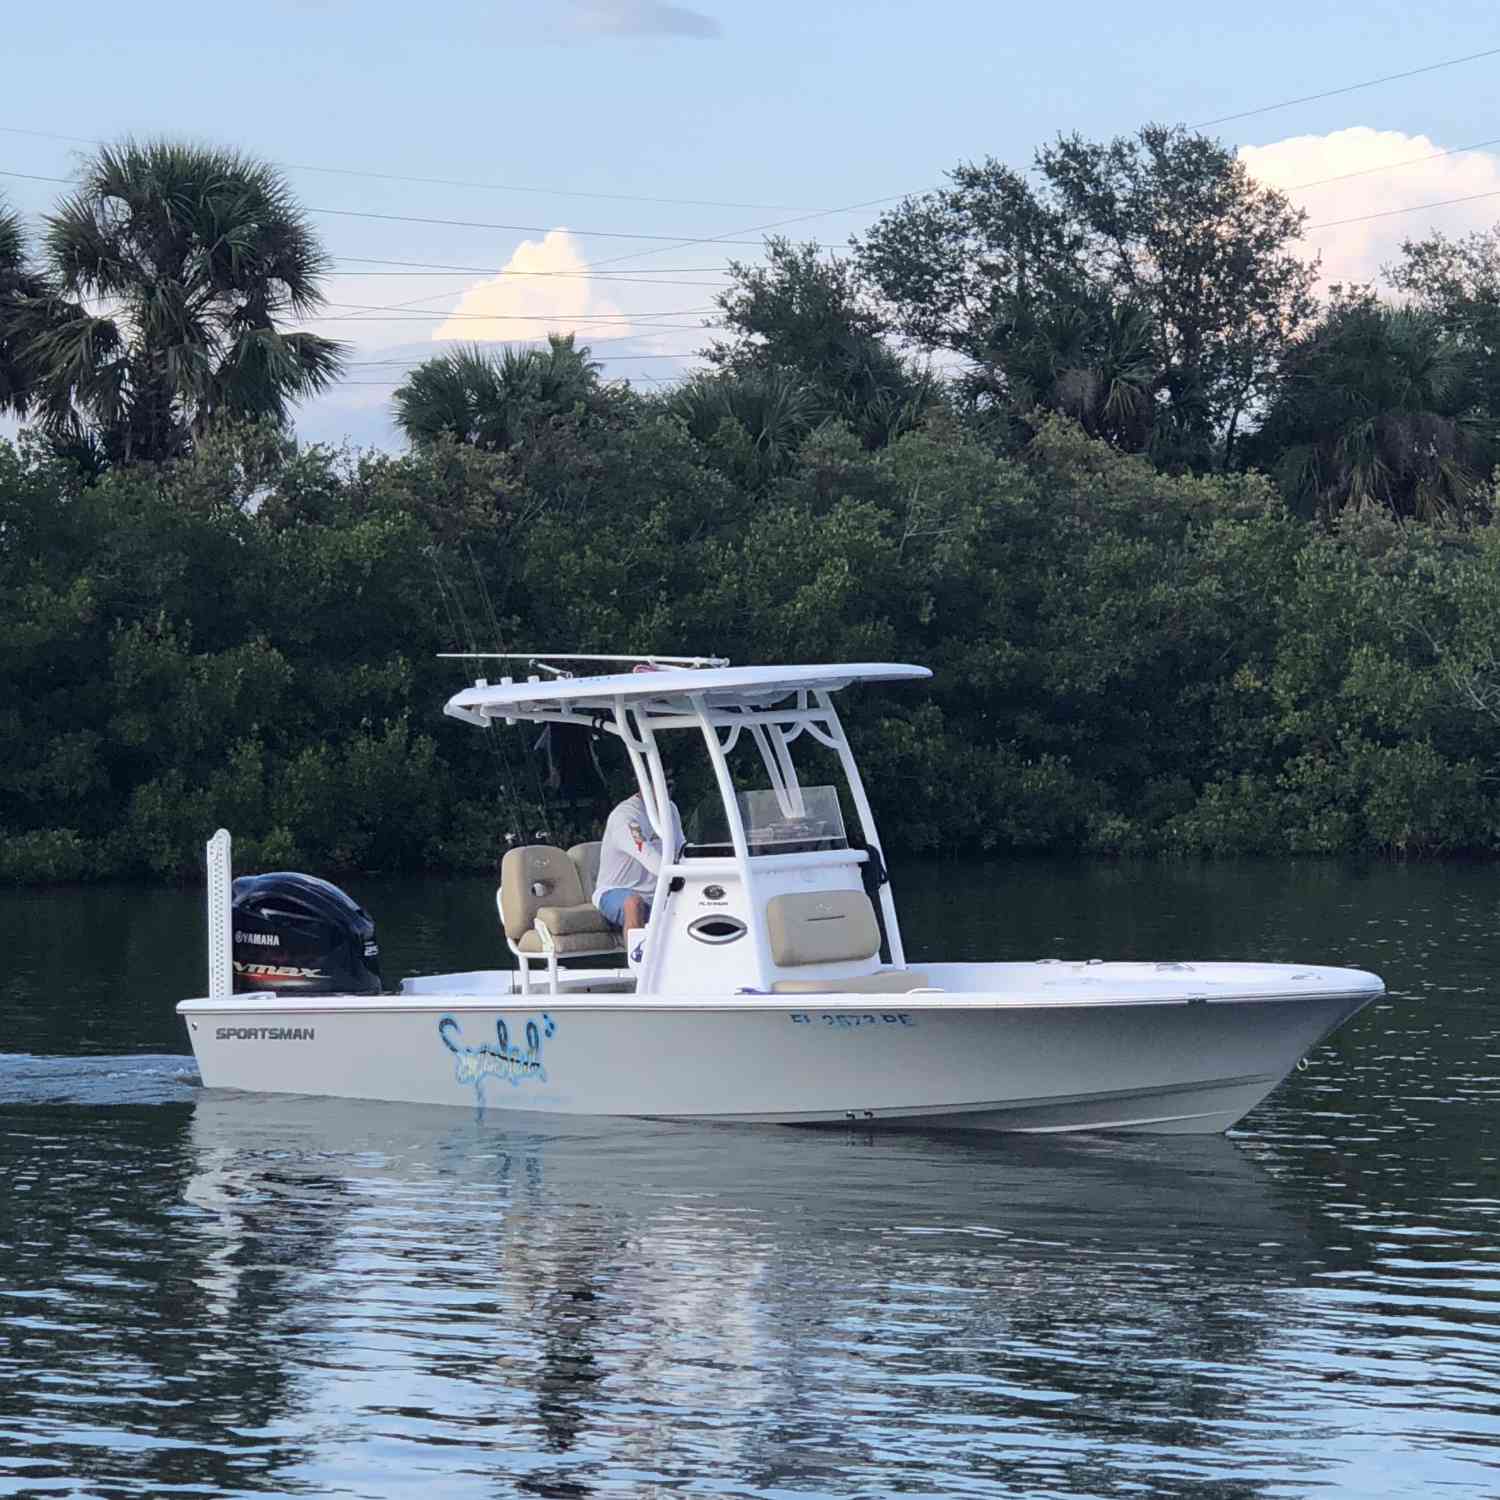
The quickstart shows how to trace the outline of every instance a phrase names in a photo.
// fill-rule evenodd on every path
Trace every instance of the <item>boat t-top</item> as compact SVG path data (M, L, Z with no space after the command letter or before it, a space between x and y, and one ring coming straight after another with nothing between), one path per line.
M206 1087L566 1114L788 1124L845 1123L1018 1131L1223 1132L1260 1101L1323 1039L1384 990L1379 977L1349 968L1237 962L961 962L908 953L874 815L834 697L855 684L886 685L930 677L925 667L892 663L738 666L707 659L535 657L525 678L479 679L446 702L446 714L489 734L509 725L573 726L620 741L652 827L671 829L668 765L694 755L714 793L663 851L646 926L616 931L593 904L600 845L521 844L505 852L497 895L496 950L511 966L405 978L395 993L381 993L372 922L342 891L310 877L276 874L231 881L229 836L221 830L209 847L209 996L179 1003Z

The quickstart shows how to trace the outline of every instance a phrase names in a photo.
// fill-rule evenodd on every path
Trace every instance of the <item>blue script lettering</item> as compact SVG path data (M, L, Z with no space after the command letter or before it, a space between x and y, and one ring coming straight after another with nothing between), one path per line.
M463 1045L460 1022L454 1016L443 1016L438 1023L438 1032L442 1041L455 1056L455 1076L457 1083L473 1085L477 1103L484 1104L484 1080L488 1078L504 1079L515 1087L525 1080L547 1082L547 1074L542 1058L543 1036L552 1037L556 1029L555 1022L544 1012L540 1022L528 1018L524 1028L525 1046L511 1044L506 1020L499 1018L496 1022L496 1043L485 1042L474 1046Z

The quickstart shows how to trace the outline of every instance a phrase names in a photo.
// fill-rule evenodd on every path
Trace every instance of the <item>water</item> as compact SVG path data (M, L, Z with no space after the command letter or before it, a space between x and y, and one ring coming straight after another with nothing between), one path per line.
M118 889L0 894L0 1493L17 1495L858 1496L1480 1497L1500 1494L1500 920L1500 871L1484 867L1088 866L1029 864L898 871L913 961L952 957L1236 957L1351 963L1382 971L1393 993L1342 1031L1229 1138L999 1138L689 1127L316 1101L215 1097L199 1091L171 1001L203 987L199 895ZM482 882L351 882L379 919L388 975L496 962L492 888Z

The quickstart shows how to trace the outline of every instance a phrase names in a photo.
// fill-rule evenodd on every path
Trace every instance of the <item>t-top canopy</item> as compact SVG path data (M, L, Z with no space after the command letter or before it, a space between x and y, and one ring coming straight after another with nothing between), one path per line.
M884 682L929 678L928 668L909 664L863 663L853 664L680 668L591 676L477 685L453 695L444 711L463 719L524 718L559 710L609 710L621 699L633 708L671 714L691 711L690 697L701 696L707 706L766 708L797 692L840 690L855 682Z

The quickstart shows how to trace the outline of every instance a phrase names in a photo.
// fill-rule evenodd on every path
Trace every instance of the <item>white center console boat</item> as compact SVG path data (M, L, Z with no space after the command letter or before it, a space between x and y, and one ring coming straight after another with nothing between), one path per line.
M661 862L648 926L623 935L612 930L590 902L598 846L512 848L503 864L498 916L517 967L405 979L398 993L294 994L287 983L322 971L277 961L274 933L240 935L266 945L266 963L233 965L227 834L210 846L210 996L178 1004L207 1087L562 1113L777 1123L836 1122L1031 1131L1223 1132L1266 1096L1304 1054L1384 990L1374 974L1343 968L1246 963L908 961L874 818L832 695L854 683L926 678L925 668L898 664L733 667L641 663L651 669L476 684L451 698L445 712L490 733L501 723L578 725L620 739L654 828L671 827L662 741L676 735L707 758L718 796Z

